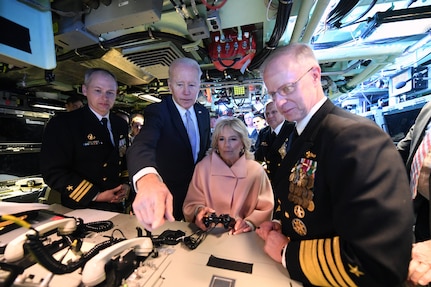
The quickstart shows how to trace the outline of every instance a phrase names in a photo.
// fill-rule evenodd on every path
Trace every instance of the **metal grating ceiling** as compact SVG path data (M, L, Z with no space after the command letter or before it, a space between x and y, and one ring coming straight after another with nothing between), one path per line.
M168 67L175 59L180 58L185 56L170 40L165 42L160 42L148 45L141 46L136 48L124 49L122 53L126 59L134 64L139 67L147 73L152 75L158 79L164 79L168 78Z

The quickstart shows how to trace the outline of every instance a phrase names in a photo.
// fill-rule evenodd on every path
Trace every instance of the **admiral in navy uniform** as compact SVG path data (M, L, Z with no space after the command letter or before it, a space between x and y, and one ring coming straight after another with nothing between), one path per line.
M292 145L278 170L274 183L276 199L274 221L262 224L256 232L265 240L264 250L272 258L287 268L292 279L302 282L306 286L401 286L407 278L412 242L413 210L408 180L402 160L389 135L371 121L335 106L324 94L321 84L321 69L309 45L296 43L275 50L266 60L262 68L264 81L273 100L287 121L296 122L296 130L299 135Z
M264 128L260 131L256 142L254 155L256 160L262 163L266 170L268 176L271 181L274 178L277 170L280 165L282 160L286 154L286 149L288 138L294 127L294 123L287 122L279 112L274 102L269 100L265 105L264 114L268 126Z
M87 71L82 89L83 93L87 98L88 104L82 108L71 112L59 114L50 119L44 132L41 153L41 171L45 182L54 190L60 192L62 205L73 209L84 208L90 208L120 212L125 212L125 203L129 195L128 175L125 154L128 143L128 125L121 117L109 112L115 101L118 87L115 76L107 70L95 68ZM102 118L106 118L108 130L103 124Z

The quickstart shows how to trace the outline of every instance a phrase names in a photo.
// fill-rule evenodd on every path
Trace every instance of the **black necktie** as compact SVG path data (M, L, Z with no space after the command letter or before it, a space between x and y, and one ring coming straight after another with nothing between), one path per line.
M286 152L288 152L291 148L294 142L298 136L299 136L297 131L295 127L292 132L290 134L287 142L286 143Z
M111 135L110 131L108 127L108 119L105 117L104 116L101 120L102 124L105 128L106 133L110 142L112 143Z
M269 138L269 145L272 145L274 142L276 138L277 134L276 135L275 131L272 131Z

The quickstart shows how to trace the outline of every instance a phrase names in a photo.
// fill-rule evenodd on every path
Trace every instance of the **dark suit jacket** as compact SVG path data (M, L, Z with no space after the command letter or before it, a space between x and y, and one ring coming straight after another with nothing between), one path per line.
M128 144L128 125L123 119L110 112L110 121L115 143L114 148L105 129L89 107L85 107L71 112L59 114L50 119L44 132L41 153L41 172L46 183L53 189L61 193L61 201L63 205L72 208L93 208L114 211L123 211L122 204L101 203L91 201L97 194L105 190L114 188L123 183L128 182L127 165L125 155L126 148Z
M406 136L398 143L397 147L406 164L407 173L410 175L410 171L413 158L420 144L425 133L426 128L431 118L431 102L423 106L417 117L414 125L410 129ZM419 192L414 200L414 205L416 216L415 231L416 241L421 241L430 239L430 208L429 206L430 202L421 194Z
M272 130L270 126L265 127L260 131L255 147L255 151L254 155L256 160L261 162L265 162L267 166L267 170L268 177L272 180L274 177L278 168L282 161L282 157L279 151L282 145L284 145L286 141L293 129L295 125L286 121L285 120L279 132L274 141L271 141L271 136Z
M277 172L275 182L276 204L274 218L282 221L282 233L290 237L285 260L292 278L309 285L328 286L337 283L342 286L355 284L359 286L397 286L406 280L411 253L413 214L408 182L403 162L389 136L371 121L343 110L327 100L323 105L312 117L302 133L293 143ZM308 175L303 180L296 182L296 174Z
M172 96L167 96L159 103L151 104L144 110L145 122L140 132L133 142L127 153L129 173L131 177L143 168L148 167L154 167L162 177L164 182L172 193L174 198L174 215L176 219L182 219L182 205L184 201L187 190L193 174L195 164L192 155L191 147L185 127L180 114L173 101ZM197 161L200 161L204 156L210 145L210 123L208 110L197 102L194 106L199 127L200 141L200 149Z

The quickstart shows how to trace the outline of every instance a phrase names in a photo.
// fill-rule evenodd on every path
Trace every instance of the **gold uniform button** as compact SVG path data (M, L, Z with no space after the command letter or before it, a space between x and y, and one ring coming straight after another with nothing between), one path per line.
M305 236L307 233L307 228L303 221L297 218L296 218L292 220L292 226L295 232L302 236Z
M106 181L107 179L107 177L105 177L101 180Z
M108 165L109 164L105 163L104 162L103 167L107 167Z
M304 218L305 214L305 211L302 206L298 205L295 205L294 210L295 215L299 218Z

